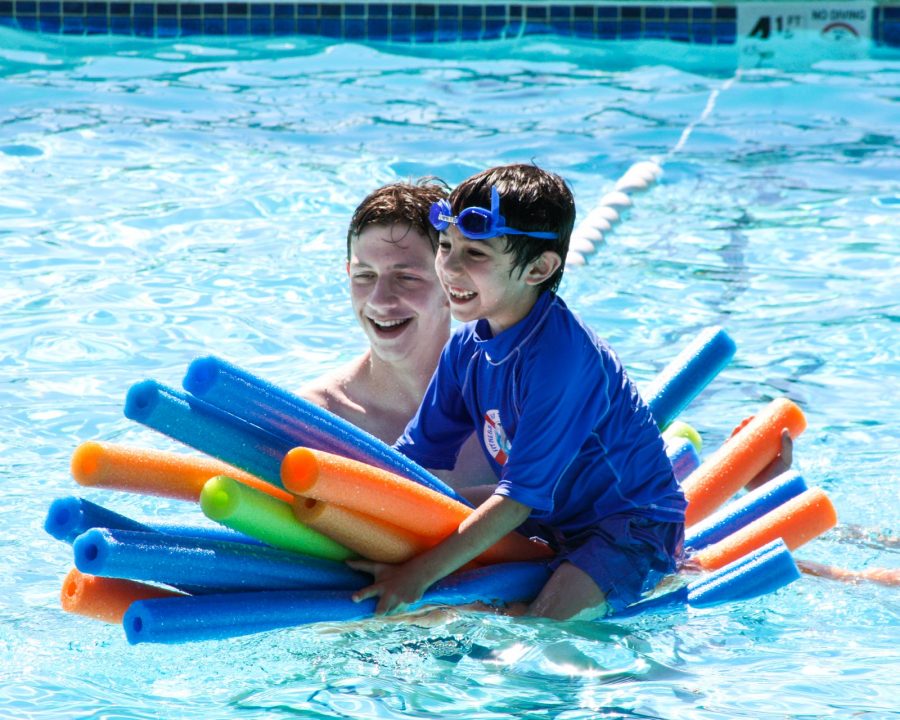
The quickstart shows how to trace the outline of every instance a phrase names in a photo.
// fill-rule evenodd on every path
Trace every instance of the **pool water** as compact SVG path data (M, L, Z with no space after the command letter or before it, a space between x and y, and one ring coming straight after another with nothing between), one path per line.
M695 60L647 64L591 54L590 45L523 41L437 51L374 48L304 39L189 42L45 37L0 29L0 449L0 669L0 717L23 718L597 718L896 718L900 605L897 588L806 577L775 594L742 604L635 618L621 623L555 623L451 612L410 623L383 621L304 627L226 641L173 646L127 646L122 629L63 614L57 596L72 553L41 530L46 509L53 498L77 493L139 518L197 519L197 509L174 501L78 489L68 474L69 455L81 441L99 439L172 450L174 443L123 418L125 390L146 376L177 386L191 358L216 353L291 389L360 352L365 342L351 315L343 274L344 228L359 198L382 182L434 173L453 183L491 164L531 160L562 173L573 186L582 218L632 163L657 157L666 171L582 267L569 268L561 295L616 347L638 383L645 384L704 326L724 325L740 347L734 362L683 415L714 449L737 422L777 396L787 396L804 408L810 425L795 447L796 465L810 483L828 491L843 525L795 553L797 557L857 570L899 566L900 256L899 62L893 59L820 61L807 67L705 71Z

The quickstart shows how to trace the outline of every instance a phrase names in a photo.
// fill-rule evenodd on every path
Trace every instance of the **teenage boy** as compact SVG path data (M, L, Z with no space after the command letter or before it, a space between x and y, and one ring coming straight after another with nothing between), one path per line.
M434 266L438 234L429 221L430 206L448 197L445 185L425 178L415 183L400 182L380 187L369 194L356 209L347 230L347 267L353 311L370 344L360 356L301 388L301 396L347 420L389 444L395 442L417 410L450 332L450 305L438 282ZM476 482L486 482L492 474L474 437L461 451L460 460L453 472L439 472L442 479L459 489Z
M685 501L675 479L656 424L612 349L574 316L557 294L575 215L572 193L561 178L529 164L494 168L463 181L448 198L432 204L431 223L441 232L435 268L454 317L463 322L446 345L418 412L395 447L427 468L453 468L459 449L474 432L491 461L498 482L491 495L442 543L399 566L357 561L352 564L375 575L375 582L354 595L356 600L379 596L377 612L390 612L418 599L430 585L473 559L506 534L528 521L526 529L547 539L556 551L552 576L526 612L557 619L603 615L636 601L674 567L682 541Z

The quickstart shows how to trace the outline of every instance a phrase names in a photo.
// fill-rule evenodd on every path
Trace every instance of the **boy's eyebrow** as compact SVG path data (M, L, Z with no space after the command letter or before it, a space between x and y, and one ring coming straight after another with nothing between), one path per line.
M430 264L416 264L403 262L401 263L396 263L389 266L389 269L395 269L399 270L412 269L416 270L421 269L424 267L430 267ZM349 263L351 267L365 267L367 268L374 266L363 261L352 261Z

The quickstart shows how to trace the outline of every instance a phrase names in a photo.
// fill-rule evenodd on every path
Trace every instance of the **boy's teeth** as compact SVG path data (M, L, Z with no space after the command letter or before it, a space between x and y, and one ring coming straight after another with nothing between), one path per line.
M461 299L467 299L473 297L477 293L469 291L463 291L451 289L450 293L453 297Z
M374 320L371 321L379 327L387 329L398 326L406 322L406 319L400 320L382 321Z

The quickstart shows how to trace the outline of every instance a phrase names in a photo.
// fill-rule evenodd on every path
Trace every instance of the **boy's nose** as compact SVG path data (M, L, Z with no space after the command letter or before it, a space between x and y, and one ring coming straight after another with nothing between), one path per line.
M394 284L387 278L379 278L375 283L367 303L371 306L378 307L384 307L393 305L396 301L397 296L394 288Z

